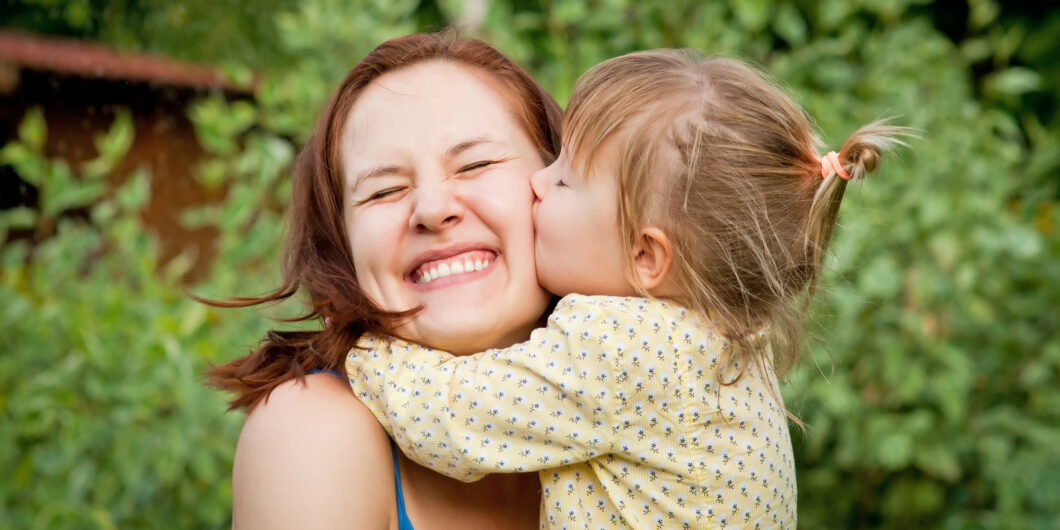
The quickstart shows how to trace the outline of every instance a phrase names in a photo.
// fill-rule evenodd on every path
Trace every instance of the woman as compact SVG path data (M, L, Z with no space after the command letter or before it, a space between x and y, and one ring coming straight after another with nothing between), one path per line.
M559 107L524 71L484 42L431 35L413 35L383 43L353 68L332 97L295 168L291 225L282 286L266 297L236 301L233 305L251 305L288 298L303 287L313 306L304 319L326 319L325 330L310 332L271 332L255 353L210 371L211 382L237 394L232 406L250 409L236 452L233 474L234 526L238 528L407 528L406 515L419 530L435 528L536 528L540 487L535 475L498 475L470 484L453 481L397 456L380 425L354 397L344 379L316 371L341 371L346 352L365 331L380 331L459 353L509 345L526 338L547 308L550 296L538 286L534 269L530 176L553 160L559 150ZM424 282L422 272L434 269L436 277Z

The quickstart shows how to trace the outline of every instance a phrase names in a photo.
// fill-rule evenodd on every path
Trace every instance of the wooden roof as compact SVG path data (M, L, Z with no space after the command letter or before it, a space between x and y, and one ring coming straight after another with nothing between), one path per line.
M245 93L249 90L231 83L221 71L213 67L172 59L164 56L123 52L92 42L6 30L0 30L0 61L35 70L50 71L75 76L138 82L195 89L214 88L232 92Z

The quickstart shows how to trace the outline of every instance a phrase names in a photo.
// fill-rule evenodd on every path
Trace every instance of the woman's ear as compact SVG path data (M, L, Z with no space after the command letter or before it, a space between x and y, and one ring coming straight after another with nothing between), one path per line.
M634 249L634 270L642 287L654 295L659 295L658 290L663 286L672 266L673 258L673 249L671 241L664 231L656 227L649 226L641 230L636 247Z

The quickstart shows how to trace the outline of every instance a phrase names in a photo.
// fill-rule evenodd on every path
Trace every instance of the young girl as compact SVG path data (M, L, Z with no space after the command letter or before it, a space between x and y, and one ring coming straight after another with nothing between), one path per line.
M544 327L516 346L459 357L388 337L366 336L348 356L347 371L354 390L410 458L446 475L470 481L489 473L540 470L542 486L542 525L554 528L795 527L796 487L789 432L776 381L796 359L803 290L811 296L847 182L863 177L876 166L881 151L896 144L902 129L876 124L857 130L837 154L817 155L818 139L802 110L762 75L738 61L673 50L632 53L591 68L576 84L564 122L563 152L557 162L534 176L537 271L542 286L563 297ZM422 263L408 278L424 288L455 270L487 274L489 255L482 266L447 259Z

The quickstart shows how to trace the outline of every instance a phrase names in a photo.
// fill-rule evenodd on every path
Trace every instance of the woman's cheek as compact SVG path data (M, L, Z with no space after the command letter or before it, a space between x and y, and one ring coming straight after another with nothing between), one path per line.
M516 208L520 212L529 212L534 200L534 196L530 181L530 173L520 172L508 173L504 178L496 179L496 189L490 195L502 203L499 207L515 210Z
M380 276L386 274L397 274L393 271L395 258L400 255L404 228L407 228L407 220L402 220L399 209L387 204L369 206L349 217L348 227L352 256L358 280L362 287L368 289L374 285L378 285L384 280Z

